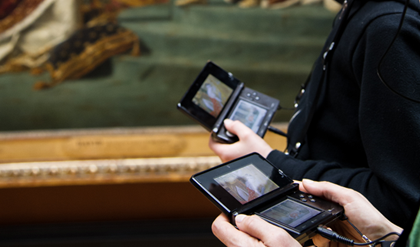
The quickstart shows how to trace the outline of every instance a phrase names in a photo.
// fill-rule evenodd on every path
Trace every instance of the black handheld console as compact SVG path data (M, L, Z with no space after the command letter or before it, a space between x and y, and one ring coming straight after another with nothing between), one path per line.
M253 130L259 136L264 137L268 127L272 120L279 106L279 100L273 98L244 86L244 83L240 81L230 73L225 71L210 61L205 66L177 106L180 110L200 123L206 129L212 132L212 136L216 141L226 143L232 143L238 141L237 137L226 130L223 124L223 120L227 118L234 120L239 120Z
M305 193L298 190L298 185L290 178L257 153L253 153L248 155L196 174L191 177L190 182L211 201L224 213L230 218L234 225L234 217L239 214L244 214L251 215L256 214L268 222L285 229L288 233L302 244L315 235L317 227L321 225L327 225L340 218L344 214L344 210L340 205Z

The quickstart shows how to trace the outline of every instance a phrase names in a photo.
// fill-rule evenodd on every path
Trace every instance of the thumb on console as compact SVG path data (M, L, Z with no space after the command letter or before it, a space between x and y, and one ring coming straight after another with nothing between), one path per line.
M230 132L233 134L238 136L238 137L243 134L250 132L254 133L251 129L244 124L238 120L225 119L224 122L225 128Z

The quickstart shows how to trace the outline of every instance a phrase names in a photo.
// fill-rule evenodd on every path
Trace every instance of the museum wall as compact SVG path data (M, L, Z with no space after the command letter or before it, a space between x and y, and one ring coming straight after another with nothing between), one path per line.
M330 7L330 1L291 0L265 1L245 0L232 2L219 0L7 0L0 3L0 197L4 199L0 206L0 246L150 246L222 246L211 234L210 223L219 211L190 185L188 180L191 175L221 163L208 147L209 133L192 120L177 110L177 104L208 60L212 61L231 73L248 87L279 99L283 109L277 112L273 125L287 132L287 121L293 114L293 100L307 77L330 29L336 6ZM265 141L281 150L285 147L285 138L268 132Z

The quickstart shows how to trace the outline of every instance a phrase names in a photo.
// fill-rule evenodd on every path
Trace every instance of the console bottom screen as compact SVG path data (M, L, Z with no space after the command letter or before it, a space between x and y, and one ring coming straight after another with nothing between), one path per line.
M240 100L232 113L230 117L231 120L239 120L251 129L256 133L265 117L267 110L243 100Z
M286 200L271 207L260 213L262 216L273 219L282 223L288 225L292 227L296 227L306 221L319 214L321 211L289 199Z

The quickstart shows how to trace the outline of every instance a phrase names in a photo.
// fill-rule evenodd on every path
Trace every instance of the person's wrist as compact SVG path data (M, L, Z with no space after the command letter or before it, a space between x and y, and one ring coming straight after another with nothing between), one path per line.
M397 226L393 224L391 224L388 228L387 233L395 232L399 234L399 235L392 235L385 239L391 241L396 241L399 237L400 234L401 236L401 234L403 230L402 228Z
M274 150L270 148L268 148L261 151L263 152L259 153L265 158L267 158L269 154Z
M372 240L377 239L386 235L387 234L394 232L401 234L401 233L403 230L402 228L390 222L388 222L379 227L379 229L372 231L373 235L368 237ZM384 240L391 241L396 241L399 237L399 235L397 235L393 234L395 235L391 235Z

